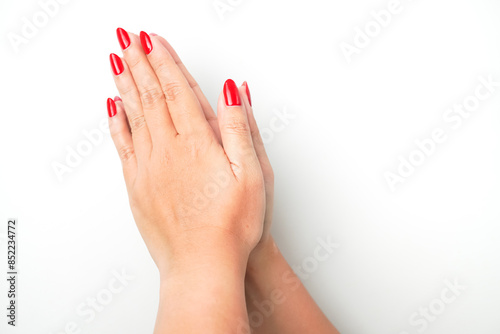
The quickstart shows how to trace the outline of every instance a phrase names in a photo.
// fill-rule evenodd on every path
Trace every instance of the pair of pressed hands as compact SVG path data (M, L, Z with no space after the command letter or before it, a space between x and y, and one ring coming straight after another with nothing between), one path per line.
M338 333L311 298L282 256L270 235L273 203L274 177L253 113L249 89L246 83L239 87L231 80L227 80L218 101L217 117L199 87L168 42L160 36L143 32L138 36L119 28L116 33L124 56L110 55L113 76L121 98L107 99L110 132L122 163L124 176L134 219L160 274L160 302L154 333Z

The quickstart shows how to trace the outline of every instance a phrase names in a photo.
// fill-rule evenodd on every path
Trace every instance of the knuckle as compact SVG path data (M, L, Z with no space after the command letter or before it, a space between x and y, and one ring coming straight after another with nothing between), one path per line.
M134 156L135 152L133 146L125 146L118 149L118 153L121 161L123 162L121 163L126 163Z
M185 156L190 158L193 161L197 159L198 157L203 156L203 152L206 152L203 143L195 141L190 140L186 142L185 142L183 146L183 152Z
M129 55L127 61L127 63L130 69L134 69L139 66L142 62L142 60L140 56L139 55L138 51L134 52L135 49L134 48L130 48L129 51Z
M127 86L121 89L120 91L120 95L124 98L129 98L127 99L132 100L138 95L134 95L136 94L136 87L132 85L127 85Z
M181 96L184 90L184 88L182 84L176 81L171 81L173 82L167 82L162 84L162 90L165 97L167 101L172 101L176 100L179 96Z
M133 115L129 118L129 122L132 134L140 130L145 127L146 123L144 115L136 114L138 115Z
M140 99L144 106L148 106L153 105L157 102L160 101L163 96L163 94L160 89L159 89L155 87L147 87L149 88L144 88L140 93Z
M245 135L248 133L249 129L248 124L243 120L239 118L230 118L224 125L224 130L228 133L238 135Z
M110 121L113 119L109 118L108 121L109 129L111 137L115 140L116 137L117 139L119 135L120 136L123 131L123 128L117 124L118 123Z
M158 76L164 76L168 77L169 75L169 65L166 60L167 59L163 58L156 61L153 66L155 71L156 72Z

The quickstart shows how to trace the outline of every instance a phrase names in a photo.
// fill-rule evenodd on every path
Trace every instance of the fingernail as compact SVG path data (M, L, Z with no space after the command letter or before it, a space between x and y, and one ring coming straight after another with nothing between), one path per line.
M122 99L118 96L117 95L114 99L115 102L122 101Z
M148 54L152 52L153 46L151 42L151 40L149 36L146 32L142 31L141 30L140 35L141 44L143 48L145 53Z
M247 82L246 81L242 84L245 86L246 90L246 92L250 106L252 106L251 97L251 96Z
M224 91L225 102L227 106L237 106L241 105L238 89L235 83L232 79L229 79L225 82L223 91Z
M124 70L124 67L121 58L115 54L111 53L113 54L110 54L110 61L112 69L115 75L117 75L121 74Z
M114 100L110 98L108 98L107 103L108 116L111 117L115 116L117 112L116 109L116 105Z
M155 33L151 33L148 35L153 36L159 36Z
M130 39L128 34L125 30L121 28L117 28L117 30L116 31L119 43L123 51L124 50L130 45Z

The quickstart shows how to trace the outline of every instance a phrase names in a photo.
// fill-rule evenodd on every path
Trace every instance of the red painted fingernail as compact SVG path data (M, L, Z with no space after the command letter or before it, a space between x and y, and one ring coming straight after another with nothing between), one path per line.
M122 99L118 96L117 95L114 99L115 102L122 101Z
M153 46L150 37L146 32L142 31L141 30L140 35L141 44L143 48L145 53L148 54L152 52Z
M122 49L123 50L124 50L130 46L130 39L128 34L125 30L121 28L117 28L116 32L117 34L118 40Z
M232 79L227 79L224 85L224 90L223 88L225 100L227 106L237 106L241 105L238 89L235 83Z
M124 67L121 58L115 54L111 53L113 54L110 54L110 61L112 69L115 75L117 75L121 74L124 70Z
M113 99L109 98L108 97L107 104L108 116L111 117L115 116L117 112L116 107L115 101Z
M247 82L246 81L242 84L245 86L246 90L246 92L250 106L252 106L251 97L251 96Z

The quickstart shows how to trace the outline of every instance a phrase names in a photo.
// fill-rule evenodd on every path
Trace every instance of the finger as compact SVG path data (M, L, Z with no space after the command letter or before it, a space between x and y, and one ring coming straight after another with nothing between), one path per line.
M215 113L208 100L202 91L201 88L194 78L189 72L186 67L183 63L175 50L166 39L156 34L151 33L150 36L155 36L160 42L168 51L183 74L188 82L191 88L197 97L202 108L206 119L210 125L213 130L216 137L221 143L219 126L216 114Z
M170 54L155 36L151 38L146 32L141 32L141 42L145 48L149 62L154 70L166 99L169 111L176 129L179 134L193 135L204 134L210 129L209 125L205 117L199 101L190 86L188 82Z
M250 129L253 145L258 159L264 172L264 176L266 177L266 173L270 178L272 175L272 171L270 162L266 152L264 144L255 118L253 113L253 109L251 103L251 97L247 82L245 81L242 86L239 87L239 92L246 110L247 112L247 117Z
M119 107L117 108L121 108L125 114L125 117L128 129L129 129L129 132L131 132L130 129L129 120L128 122L127 112L124 106L124 104L120 96L115 96L114 100L116 105Z
M265 148L253 111L250 92L246 80L239 89L240 95L247 111L247 115L254 148L261 168L265 183L266 201L266 210L264 223L266 228L269 229L272 221L274 196L274 173Z
M121 161L125 180L127 186L133 183L137 169L137 164L132 137L128 126L126 114L125 115L123 104L121 100L115 102L113 99L109 98L107 101L108 116L109 116L108 120L110 132L112 138Z
M123 50L124 59L129 66L131 73L136 85L144 116L144 120L150 132L153 144L163 142L170 136L174 137L177 133L170 117L167 105L159 82L154 71L149 62L138 36L127 32L122 29L117 35L119 40L123 40L124 33L128 35L130 42L128 46Z
M152 145L149 130L146 124L142 107L136 85L126 62L123 61L120 57L115 54L110 54L110 60L115 84L123 99L123 104L127 111L126 115L130 126L135 152L140 160L143 157L149 157Z
M224 83L223 93L219 96L218 107L218 116L219 124L223 146L235 174L238 178L239 171L248 166L258 162L253 145L245 107L242 103L238 89L233 80L229 79Z

